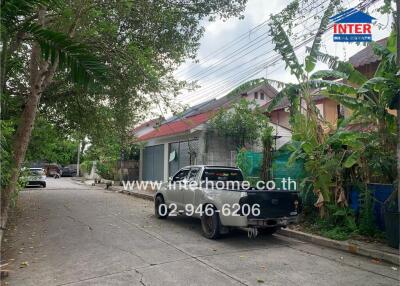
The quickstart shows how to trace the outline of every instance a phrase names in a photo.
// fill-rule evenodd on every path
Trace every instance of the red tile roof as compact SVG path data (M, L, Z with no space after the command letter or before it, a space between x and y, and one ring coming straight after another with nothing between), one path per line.
M144 135L138 138L140 142L141 141L146 141L150 139L161 137L168 136L181 133L188 131L209 120L215 113L215 111L210 111L208 112L202 113L192 116L188 117L172 122L163 124L159 128Z

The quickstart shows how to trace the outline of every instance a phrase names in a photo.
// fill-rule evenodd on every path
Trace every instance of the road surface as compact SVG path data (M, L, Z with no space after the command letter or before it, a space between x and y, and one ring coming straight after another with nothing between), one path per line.
M6 267L10 272L9 277L2 281L4 285L148 285L335 285L399 285L399 272L391 265L373 262L369 259L275 235L270 237L247 238L247 233L238 231L215 242L202 237L199 221L185 217L178 217L165 220L157 220L153 215L152 202L130 196L80 184L70 179L48 179L48 187L27 189L21 193L16 213L11 217L2 247L2 264L9 263Z

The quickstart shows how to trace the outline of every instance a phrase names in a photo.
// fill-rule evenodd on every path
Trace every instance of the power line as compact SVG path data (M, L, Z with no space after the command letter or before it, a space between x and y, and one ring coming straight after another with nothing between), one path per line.
M217 97L224 94L223 92L231 90L234 86L239 86L238 82L235 82L234 84L227 87L224 83L232 81L240 78L239 82L244 82L249 78L257 74L269 64L274 63L281 59L280 54L273 59L270 57L267 62L263 62L255 67L251 67L233 76L224 79L219 81L214 84L201 89L197 91L194 95L185 96L185 99L189 99L193 102L194 101L205 93L209 90L214 90L212 96ZM358 4L359 9L363 9L379 1L375 0L371 0L369 1L365 1ZM295 49L297 49L303 46L313 39L316 36L312 36ZM249 61L240 65L245 65L253 60L257 58L256 56ZM331 24L328 28L329 29L331 28ZM235 69L230 69L229 72ZM264 55L266 55L270 52L268 52ZM245 75L245 78L242 76ZM205 97L209 98L210 96Z
M204 70L200 71L193 75L188 77L186 80L191 81L196 81L205 77L205 76L199 77L201 78L195 77L198 76L203 75L214 69L214 67L216 67L221 63L228 59L231 59L227 65L233 63L236 56L240 55L240 53L250 48L255 45L255 43L249 46L247 44L242 47L238 49L237 49L224 57L220 59L215 63L208 67ZM296 25L298 26L303 23L319 14L320 12L316 12L316 13L303 20L299 23ZM272 43L272 39L269 39L268 41L263 44L258 46L257 48L259 48L268 44L268 43ZM214 72L220 70L224 68L224 66L223 66L212 72ZM320 3L316 8L320 7L324 3ZM297 17L295 21L301 18L302 17ZM262 35L264 35L268 34L268 32L267 32ZM320 11L323 12L327 9L324 9L324 10ZM253 52L257 49L252 49ZM246 55L250 53L245 54Z
M256 38L242 46L238 49L225 56L218 61L229 58L238 50L241 50L254 41L260 37ZM215 50L213 53L210 54L211 55L214 53L218 53L219 54L227 49L231 48L230 43L229 43L225 45L220 49ZM321 6L325 3L324 1L323 1L316 6L312 8L314 10ZM305 9L310 7L317 2L314 1L303 8ZM311 16L304 20L302 21L304 22L312 17L313 17L319 13L317 11L317 13ZM261 26L264 26L270 22L269 20L263 22ZM295 19L292 21L297 21L302 17L300 16ZM217 64L215 62L213 65L207 68L208 69L209 69ZM188 76L191 78L197 75L197 73L193 75ZM270 39L267 43L272 41ZM208 60L204 62L203 63L210 61ZM243 35L239 37L239 38L243 37ZM262 35L269 33L267 32ZM189 66L188 68L184 68L186 69L190 68ZM202 71L199 72L202 73Z
M227 43L221 48L215 50L203 58L198 60L199 62L202 61L204 63L209 61L208 57L209 58L222 53L223 52L227 49L231 48L231 44L232 46L234 43L242 41L245 37L258 30L262 28L261 27L267 24L268 24L268 20L266 20L264 21L248 31L244 33L238 37ZM184 70L189 68L191 67L187 67L182 70L177 72L177 73L181 73Z
M272 56L266 61L254 67L249 68L231 77L225 79L221 81L217 85L207 87L206 90L200 91L203 93L196 95L196 98L204 94L208 90L216 90L213 94L216 98L220 95L220 91L226 89L225 83L234 82L232 87L228 87L231 89L236 86L240 86L236 80L243 81L244 76L248 76L248 73L251 73L251 76L256 74L262 71L267 66L275 65L281 58L280 54L275 54L277 55ZM311 41L314 37L309 37L309 38L297 44L294 48L294 50L297 50L305 45Z
M269 55L267 54L273 51L273 48L272 48L266 52L262 52L264 53L262 55L258 55L250 60L244 63L240 63L240 66L244 66L263 55ZM204 88L197 91L196 93L200 92L204 92L210 89L214 88L215 84L213 85L208 87L204 89ZM251 67L239 73L239 75L244 73L248 71L250 71L254 70L254 67ZM221 80L216 83L216 84L221 83L223 83L229 80L229 78L227 79ZM234 60L232 60L225 66L219 68L218 70L222 69L229 65L232 62L234 62ZM227 71L225 71L225 74L229 73L237 68L235 67ZM302 22L304 22L314 16L311 16L309 17ZM244 55L246 55L249 54L255 50L253 50ZM265 65L265 63L262 63L262 69ZM234 77L237 77L238 75L237 73ZM207 76L204 76L200 78L203 78ZM219 85L216 86L219 87ZM317 30L316 28L315 31Z
M198 75L198 77L193 79L189 77L188 81L198 81L205 78L209 77L209 76L217 73L228 66L237 62L238 57L239 55L241 59L255 52L261 48L261 47L265 46L270 42L266 42L260 45L259 45L243 54L239 53L231 57L230 60L225 60L221 62L221 65L217 66L215 66L216 69L209 73L208 74L208 70L203 71L202 73Z

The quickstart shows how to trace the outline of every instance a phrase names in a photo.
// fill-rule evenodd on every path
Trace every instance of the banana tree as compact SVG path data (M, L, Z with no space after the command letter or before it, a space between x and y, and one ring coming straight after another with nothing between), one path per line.
M399 68L396 64L396 55L395 50L396 36L393 32L388 40L387 48L374 42L371 44L374 52L381 60L373 77L369 79L356 70L350 63L343 62L334 57L321 53L317 55L318 59L327 63L331 69L323 71L319 71L312 74L310 83L313 87L323 89L321 93L334 100L353 111L351 121L362 121L375 124L382 137L382 145L388 144L388 135L395 135L396 129L395 125L396 117L387 110L394 108L394 104L400 95L400 79L398 75ZM324 80L324 78L330 78L330 80Z
M342 62L336 58L325 54L319 53L316 58L327 63L331 69L323 71L319 71L311 75L311 86L322 89L321 93L348 108L354 113L347 119L347 123L357 122L371 125L377 132L370 132L370 140L366 143L369 147L366 154L358 153L357 156L360 157L370 154L370 169L381 169L381 177L385 182L392 183L396 177L395 170L396 126L396 117L388 111L395 108L396 102L400 96L400 87L399 68L396 63L396 34L392 33L388 39L386 47L373 43L371 45L374 52L381 60L373 77L369 79L356 70L350 63ZM331 80L323 80L328 77ZM376 163L382 161L381 164Z
M318 198L314 205L320 210L321 217L326 216L324 204L333 202L342 206L347 206L347 202L344 190L344 182L349 173L359 162L359 158L366 148L362 142L367 140L368 135L363 133L351 131L340 130L328 136L322 144L314 145L310 140L294 141L287 147L293 151L289 160L289 164L296 160L303 159L306 176L301 183L301 189L305 192L313 191Z
M290 121L292 129L292 139L301 143L292 145L294 152L291 160L302 158L306 161L305 165L309 175L306 180L312 188L314 192L321 199L318 201L330 201L329 190L335 174L332 170L337 168L332 162L337 162L339 160L333 160L331 156L327 156L326 150L330 148L325 146L326 140L322 126L325 123L314 103L315 88L310 83L310 74L315 68L321 45L322 36L328 28L329 20L330 16L339 8L340 1L335 0L331 0L321 19L319 27L303 64L301 64L289 39L289 37L284 28L279 14L272 17L272 23L270 26L270 33L275 45L275 49L282 57L290 71L297 79L297 83L285 83L273 80L266 80L271 84L277 86L280 90L277 95L270 103L267 111L271 112L277 104L285 98L289 99ZM323 203L317 206L322 207Z
M289 37L284 28L279 14L271 17L272 22L270 26L270 31L275 47L274 49L280 54L290 71L296 78L298 82L289 84L273 80L266 80L270 83L275 85L281 90L271 102L267 111L272 111L275 106L285 98L289 99L290 105L290 116L292 127L296 126L295 119L303 115L308 119L304 121L311 129L313 134L309 134L314 139L316 144L321 144L323 141L323 132L321 126L321 118L313 101L314 91L313 87L309 83L309 73L314 70L321 45L322 36L328 28L329 20L330 16L339 8L340 1L336 0L331 0L321 19L319 26L308 54L303 64L301 64L290 41ZM302 130L293 130L300 136L302 132L296 132Z

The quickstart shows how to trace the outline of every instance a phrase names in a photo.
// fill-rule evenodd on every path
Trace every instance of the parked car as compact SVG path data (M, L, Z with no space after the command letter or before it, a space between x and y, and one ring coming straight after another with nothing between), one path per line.
M26 186L40 186L44 188L46 187L46 177L45 170L42 168L29 168L26 173L25 177L23 177L23 180L26 181Z
M46 175L50 177L59 177L62 171L62 170L61 166L55 163L50 163L52 164L47 164L45 165Z
M232 182L244 183L243 175L240 169L231 167L198 165L185 167L177 172L168 183L164 183L157 191L155 197L155 214L157 218L162 219L179 214L188 215L201 219L202 230L205 237L212 239L218 238L220 234L227 233L233 228L247 228L250 235L255 236L260 233L271 234L280 228L297 222L300 209L300 199L298 191L276 190L257 190L253 188L242 189L242 185L232 188Z
M73 166L75 165L70 165L63 167L61 170L61 176L64 177L73 177L77 175L77 171L76 167Z

